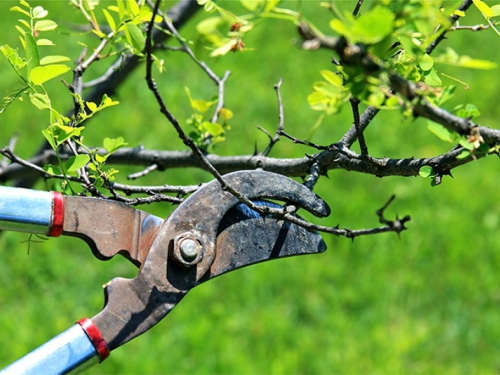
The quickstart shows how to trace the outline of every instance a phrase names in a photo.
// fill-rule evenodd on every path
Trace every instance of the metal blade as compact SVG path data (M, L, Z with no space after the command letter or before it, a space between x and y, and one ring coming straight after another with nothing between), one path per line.
M240 204L229 210L219 225L216 246L216 257L209 271L199 282L203 282L230 271L261 262L274 259L298 255L321 253L326 250L326 245L321 236L316 232L311 232L295 224L277 220L271 217L264 218L258 213L250 209L245 204ZM263 201L256 201L253 203L277 208L282 207L274 203Z

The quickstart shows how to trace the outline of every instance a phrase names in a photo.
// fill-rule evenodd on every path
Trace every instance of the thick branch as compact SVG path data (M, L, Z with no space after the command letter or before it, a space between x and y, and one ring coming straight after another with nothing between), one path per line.
M268 171L292 177L300 177L307 176L315 163L319 163L322 173L328 170L341 169L374 175L378 177L397 176L417 176L421 167L427 165L442 170L447 171L472 161L472 158L456 159L463 149L456 148L444 154L429 158L410 158L400 159L378 158L363 159L360 155L339 144L330 147L314 156L308 156L300 158L273 158L259 155L221 156L213 154L206 155L206 159L219 173L224 174L240 170L251 170L259 168ZM160 151L129 148L125 148L117 151L108 157L108 164L147 166L157 163L160 169L191 168L206 169L205 165L192 152L186 151ZM40 170L36 171L29 167L33 165L40 167L48 163L57 164L57 159L54 151L48 150L43 154L29 160L30 165L28 167L18 164L12 164L4 169L0 170L0 181L7 181L40 173ZM3 148L0 152L10 159L10 152ZM69 154L61 154L61 160L67 160L71 155ZM102 154L107 153L103 149Z

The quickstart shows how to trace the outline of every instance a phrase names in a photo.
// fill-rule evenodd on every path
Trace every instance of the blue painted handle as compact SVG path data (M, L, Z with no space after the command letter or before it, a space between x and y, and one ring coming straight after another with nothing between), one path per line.
M70 373L75 374L81 373L95 364L99 363L100 357L91 340L79 324L75 325L12 364L0 371L0 375L38 374L66 374Z
M0 186L0 229L42 234L48 234L51 228L53 217L53 193L19 188Z

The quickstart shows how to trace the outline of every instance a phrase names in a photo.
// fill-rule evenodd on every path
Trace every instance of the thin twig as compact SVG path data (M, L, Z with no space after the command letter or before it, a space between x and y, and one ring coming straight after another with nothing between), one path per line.
M430 55L439 44L444 40L449 29L449 26L448 28L443 30L438 36L426 49L426 53ZM473 0L464 0L462 4L459 6L458 11L464 12L473 4ZM451 27L460 17L457 13L453 13L449 18L450 26Z
M230 71L226 71L222 79L218 79L218 102L213 116L211 122L213 123L217 123L219 114L221 110L224 106L224 93L225 83L231 73Z
M192 193L203 187L205 184L192 185L180 186L167 185L155 186L139 186L129 185L118 183L111 183L110 185L113 189L117 191L121 191L127 195L136 194L148 194L152 193L156 194L167 193L175 193L179 196L184 196Z
M360 117L359 126L359 130L363 133L368 126L378 113L381 110L373 106L368 106ZM353 143L357 140L358 136L358 131L353 123L350 129L346 132L339 142L340 143L345 144L348 148L352 146Z
M354 10L353 11L353 16L357 16L363 3L363 0L358 0Z
M289 134L284 131L280 131L279 134L290 140L295 144L299 144L309 146L314 148L318 150L328 150L328 146L324 146L311 142L307 140L302 140L295 137Z
M10 150L13 154L18 138L19 134L15 133L10 139L8 145L6 149ZM9 162L11 159L9 157L5 156L4 157L0 163L0 174L6 168L7 168L10 163Z
M477 24L479 25L467 26L463 25L465 26L458 25L450 28L449 31L453 31L468 30L475 32L483 30L486 30L490 28L490 25Z
M353 120L361 152L361 157L366 159L369 155L368 150L364 136L363 130L361 128L359 111L359 107L360 101L356 98L350 98L350 102L353 114Z
M158 165L159 164L155 163L151 165L142 170L142 171L130 174L127 177L127 179L132 180L140 178L145 176L154 171L158 169Z
M279 116L279 122L277 130L274 136L271 137L270 134L266 132L270 138L270 143L262 154L267 157L275 144L279 141L281 133L284 131L284 111L280 89L283 81L282 77L278 82L274 87L276 91L278 103L279 113L278 118Z
M161 0L157 0L154 7L152 17L147 31L145 52L146 50L146 80L148 87L153 93L160 108L160 112L164 114L172 125L185 145L189 147L193 153L202 163L205 167L219 182L224 190L228 190L236 196L244 198L241 194L224 181L220 174L207 159L202 151L197 147L192 138L188 137L177 120L170 111L167 106L158 90L157 86L152 76L152 66L153 62L152 53L152 32L154 25L154 19L157 14ZM246 201L250 202L247 198Z

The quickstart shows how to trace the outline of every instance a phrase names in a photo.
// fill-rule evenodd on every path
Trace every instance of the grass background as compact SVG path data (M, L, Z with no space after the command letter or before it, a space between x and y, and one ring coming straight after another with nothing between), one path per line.
M143 373L250 374L346 373L357 374L499 373L500 369L500 312L499 241L498 160L493 157L454 170L454 179L446 178L441 186L433 188L424 178L380 178L343 171L331 171L328 179L321 179L316 191L332 206L332 216L318 223L358 228L377 225L374 212L394 193L398 197L387 214L411 214L412 220L399 240L394 233L350 240L323 235L330 250L321 255L295 258L266 263L230 273L194 289L171 314L149 332L118 349L104 363L89 370L89 374ZM59 238L32 244L28 255L27 234L1 233L0 246L0 369L69 327L82 316L93 317L103 306L101 286L115 276L134 277L136 270L121 258L102 263L93 258L84 243L76 239ZM249 154L265 148L268 139L255 128L260 125L273 132L277 125L277 105L273 86L281 77L287 131L304 139L319 114L309 109L306 100L313 82L320 79L319 70L330 68L330 51L306 52L297 47L298 36L293 26L284 22L264 22L244 42L255 51L232 54L210 64L219 75L229 68L233 73L226 87L226 103L235 113L227 141L216 148L219 155ZM99 146L104 137L123 136L133 148L140 145L153 149L183 149L174 132L158 112L157 106L143 79L144 71L139 69L119 90L114 98L123 104L105 111L87 126L86 144ZM427 130L425 121L403 122L398 113L392 112L378 116L365 135L373 157L427 157L445 151L451 146L440 141ZM195 97L209 99L217 89L183 54L165 52L167 72L156 79L173 113L183 122L190 114L189 103L182 87L188 86ZM41 130L47 126L47 113L35 110L26 101L13 104L0 118L0 146L6 145L13 134L19 134L17 153L29 158L42 140ZM459 86L453 104L473 102L481 109L480 124L496 127L498 72L462 70L442 66L442 71L470 84L469 91ZM492 31L454 33L439 47L453 46L458 52L498 62L498 37ZM63 1L32 1L32 5L43 4L61 25L54 50L78 59L81 48L75 40L87 40L85 36L68 34L76 13ZM139 184L192 183L211 180L205 172L178 169L150 175ZM340 115L328 118L312 140L319 143L336 142L352 123L348 109ZM13 27L18 16L7 11L18 2L1 0L0 12L3 16L0 43L18 47L17 34ZM327 31L328 15L316 1L288 2L293 9L300 9ZM0 58L0 91L2 95L18 86L6 59ZM314 152L282 140L273 151L272 157L292 157ZM47 84L59 109L71 108L71 101L60 82ZM165 218L173 208L162 204L142 208ZM194 37L193 28L204 15L200 13L183 31L187 37ZM471 9L463 24L483 22L476 10ZM104 59L88 74L96 76L109 64ZM339 5L352 10L356 1L342 1ZM122 179L136 168L120 167ZM42 181L36 187L43 190L48 185ZM195 46L196 51L206 58L206 52ZM222 6L234 6L234 2L222 2Z

